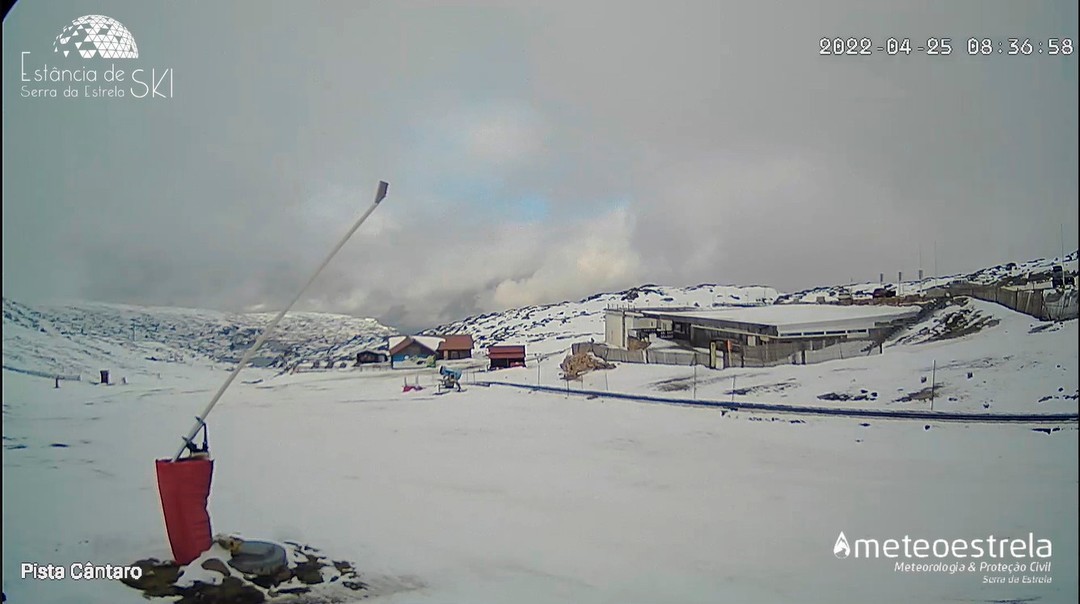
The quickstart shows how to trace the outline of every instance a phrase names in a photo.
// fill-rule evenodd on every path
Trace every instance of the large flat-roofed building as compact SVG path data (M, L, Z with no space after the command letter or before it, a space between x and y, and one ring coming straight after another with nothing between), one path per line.
M763 366L787 363L802 364L880 352L884 337L891 331L915 318L921 310L919 306L848 306L805 304L783 304L769 306L711 309L608 309L605 318L606 345L622 348L634 348L655 338L668 339L689 347L709 350L713 367L742 366Z

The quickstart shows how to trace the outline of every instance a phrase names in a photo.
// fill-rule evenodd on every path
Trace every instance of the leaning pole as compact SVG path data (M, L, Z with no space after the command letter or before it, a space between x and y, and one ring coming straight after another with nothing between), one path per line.
M295 304L352 236L376 209L387 194L389 184L380 180L373 204L365 211L335 246L288 305L281 310L247 351L209 402L186 435L182 437L183 443L172 458L156 460L157 478L169 541L176 562L181 565L188 564L213 544L207 505L213 468L213 462L205 445L206 439L204 432L204 447L200 450L193 441L200 430L205 430L207 417L243 368L248 364L285 315ZM181 457L186 450L191 454L185 458Z

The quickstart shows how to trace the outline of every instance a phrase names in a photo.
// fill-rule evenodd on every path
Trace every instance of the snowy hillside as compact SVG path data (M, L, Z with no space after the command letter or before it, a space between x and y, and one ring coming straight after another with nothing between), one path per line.
M939 287L958 282L980 285L1019 285L1031 283L1041 283L1050 281L1052 267L1060 263L1058 258L1042 258L1019 263L1009 263L981 269L971 273L937 277L930 277L919 280L891 281L818 287L779 296L775 302L780 303L816 302L820 298L827 302L836 301L841 291L847 291L856 299L869 298L875 289L883 287L894 290L900 295L917 295L931 288ZM1066 255L1062 265L1066 275L1075 276L1078 271L1078 251Z
M369 599L404 604L597 602L1077 602L1077 425L1054 420L991 425L978 421L983 413L1075 413L1078 407L1078 321L1041 322L996 304L963 298L949 301L888 341L882 354L809 365L725 369L622 363L569 383L560 379L560 354L522 368L466 373L463 392L439 392L437 369L288 373L252 369L261 380L239 381L209 420L216 469L209 504L213 532L312 545L355 565ZM95 373L99 362L165 376L108 389L77 382L55 390L48 381L4 370L4 592L9 602L116 604L146 602L144 594L116 581L21 579L19 562L118 564L171 557L152 468L222 382L215 365L237 359L269 316L89 304L32 308L4 299L4 364L24 369L48 367ZM682 289L652 286L466 319L437 330L472 333L481 347L504 341L528 343L530 352L557 352L579 339L602 338L604 309L609 306L718 306L772 301L776 290L704 285ZM854 537L1052 536L1054 569L1043 572L897 573L893 560L838 560L831 549L841 530ZM339 316L296 314L276 334L262 361L346 355L392 331L372 321ZM838 408L947 411L972 414L972 421L873 419L701 408L611 398L611 393ZM301 598L285 595L270 602L344 602L329 580ZM547 386L546 393L484 381ZM197 560L183 572L212 578ZM402 392L403 374L425 390ZM987 583L1009 574L1019 581Z
M491 380L527 385L540 384L550 387L660 396L671 398L773 403L844 408L929 409L933 396L938 411L1030 413L1076 413L1080 391L1077 339L1080 326L1076 320L1059 323L1042 322L991 302L961 298L895 335L884 347L884 353L806 365L782 365L766 368L729 368L720 371L668 365L617 363L613 370L588 372L581 380L565 384L560 377L561 355L542 361L541 372L533 367L501 370L486 377Z
M549 353L567 348L574 342L592 338L602 342L604 331L604 310L609 307L692 307L705 308L770 304L780 295L774 288L757 286L740 287L709 284L687 287L644 285L619 292L597 294L579 301L526 307L471 317L426 331L425 334L466 333L472 335L477 347L482 349L494 344L526 344L528 353Z
M236 314L201 310L88 303L60 306L28 306L9 299L3 299L3 365L10 369L54 374L90 376L105 368L134 370L145 373L159 373L161 364L180 364L198 366L236 363L274 316L268 313ZM373 319L318 313L290 313L283 320L254 361L255 366L283 367L297 361L354 359L357 351L383 345L385 337L397 333Z

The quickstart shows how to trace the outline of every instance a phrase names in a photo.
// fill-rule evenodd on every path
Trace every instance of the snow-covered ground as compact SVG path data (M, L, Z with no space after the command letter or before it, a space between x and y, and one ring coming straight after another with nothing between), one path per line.
M465 370L464 393L436 394L437 368L284 374L275 369L246 369L210 418L210 442L217 465L210 507L215 532L314 545L336 560L349 560L374 583L409 587L379 602L1076 602L1077 596L1078 431L1076 424L955 424L734 412L478 385L485 380L693 398L824 406L929 409L927 390L934 380L934 409L974 413L1076 413L1078 408L1078 322L1045 323L978 299L947 307L888 341L883 354L803 366L724 370L621 363L568 384L560 380L558 366L572 342L603 337L603 310L608 305L718 307L772 301L778 293L767 288L642 286L626 292L466 319L437 331L473 333L480 349L498 341L528 344L529 366L487 373L482 358L452 363ZM226 377L227 361L243 352L259 320L207 312L85 305L36 309L5 300L3 395L3 590L9 602L145 603L141 593L114 581L41 581L20 578L20 564L127 564L146 557L169 558L152 461L175 453L181 435ZM984 539L989 535L1053 540L1049 571L902 572L892 560L836 559L832 548L842 530L849 539ZM274 340L303 354L338 354L391 331L368 320L300 315ZM112 369L128 383L97 387L89 381L54 383L6 368L43 371ZM983 577L1050 577L1051 583L988 584ZM403 394L403 380L427 388Z
M1030 426L936 425L927 431L922 423L809 418L802 423L749 414L522 392L466 384L466 392L437 396L429 390L403 395L398 374L349 373L284 375L259 384L237 383L210 420L211 445L217 464L210 506L215 531L314 544L335 558L354 561L362 572L422 586L384 598L389 602L843 602L1076 601L1077 595L1077 426L1045 434ZM189 380L137 381L113 388L74 382L55 390L47 380L4 372L3 589L10 602L143 602L140 592L111 581L37 581L19 578L20 562L122 564L150 556L168 558L152 462L167 455L223 375L208 373L197 388ZM1051 572L1051 584L987 585L981 572L959 574L895 572L893 560L836 559L831 550L840 531L853 538L975 538L1034 535L1054 540Z

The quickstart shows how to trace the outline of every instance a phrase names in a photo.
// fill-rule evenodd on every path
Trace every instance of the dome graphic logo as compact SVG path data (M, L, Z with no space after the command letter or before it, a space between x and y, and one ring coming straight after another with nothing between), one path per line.
M122 24L113 18L101 15L86 15L73 20L56 38L54 44L54 53L62 53L65 58L74 52L85 59L99 57L108 59L117 58L138 58L138 50L133 34Z

